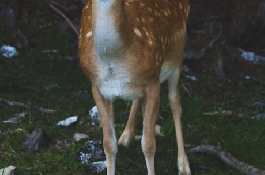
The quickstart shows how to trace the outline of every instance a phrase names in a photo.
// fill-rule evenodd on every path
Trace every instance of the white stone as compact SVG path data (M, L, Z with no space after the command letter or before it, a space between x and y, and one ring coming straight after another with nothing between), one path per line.
M77 140L77 142L83 139L87 139L90 137L88 135L81 133L75 133L73 137L76 142Z
M17 170L17 168L13 166L11 166L1 169L0 170L0 174L3 175L7 175L16 174L13 172Z
M68 126L73 123L77 121L78 116L73 116L71 117L70 117L66 119L59 122L58 123L57 125L66 126Z

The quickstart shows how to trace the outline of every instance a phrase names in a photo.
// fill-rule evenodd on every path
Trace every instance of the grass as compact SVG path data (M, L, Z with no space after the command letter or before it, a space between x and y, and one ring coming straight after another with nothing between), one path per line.
M90 84L84 76L77 62L68 62L64 56L77 54L77 48L70 49L66 46L77 39L72 35L59 30L49 13L39 13L35 16L37 25L30 25L30 19L21 21L20 26L28 37L31 45L23 49L19 49L20 55L10 59L5 59L7 71L0 73L1 81L7 85L0 85L0 97L11 100L58 110L55 114L44 114L38 111L8 106L0 102L0 121L6 120L17 113L25 112L29 113L18 124L8 124L0 123L0 131L4 133L0 137L0 169L11 165L16 166L21 174L28 175L44 174L46 175L73 174L77 175L92 174L88 166L74 162L72 156L83 146L84 142L77 143L66 149L55 149L56 141L72 138L74 133L79 132L88 134L91 140L102 140L102 129L86 124L88 120L88 112L95 104L92 97ZM259 112L248 107L257 100L264 102L265 98L264 84L260 83L251 86L243 78L236 88L223 92L219 80L212 81L208 77L201 76L200 83L189 80L183 76L180 81L191 90L190 95L181 85L180 89L183 112L182 120L185 143L193 147L199 145L204 139L213 145L217 145L219 141L223 149L229 152L238 159L261 169L265 169L265 158L262 154L264 150L265 138L265 122L250 118ZM160 113L163 119L158 121L167 137L157 137L157 148L155 160L156 174L177 174L177 149L172 116L166 94L162 90ZM117 158L117 174L129 175L134 174L146 174L145 160L141 150L140 141L134 141L128 150L120 146ZM188 154L193 174L204 175L214 174L223 175L238 175L243 174L232 169L219 160L207 154ZM28 151L23 148L22 143L25 134L39 128L43 128L52 139L52 143L49 148L44 148L39 151ZM118 100L115 104L117 117L116 121L117 125L116 129L117 137L121 134L129 109L128 108L129 103ZM76 114L82 123L67 127L56 126L56 122ZM233 111L232 116L220 115L206 116L202 113L213 111L222 111L229 110ZM90 96L81 98L73 97L72 92L88 90ZM11 34L0 38L0 45L11 44ZM45 88L51 84L58 84L59 87L46 92ZM7 27L1 23L0 32L9 34ZM47 49L56 49L59 53L42 53ZM137 125L137 134L141 134L141 118ZM36 90L29 90L21 87L32 86ZM237 114L245 114L239 118ZM7 83L16 84L11 86ZM191 130L189 126L193 126ZM42 26L41 28L35 26Z

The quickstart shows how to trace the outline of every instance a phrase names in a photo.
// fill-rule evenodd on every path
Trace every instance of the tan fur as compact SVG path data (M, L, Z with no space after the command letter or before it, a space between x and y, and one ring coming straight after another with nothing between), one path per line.
M102 44L95 47L95 38L94 33L98 20L97 11L102 8L98 4L100 0L87 0L85 7L83 8L79 38L79 43L80 63L84 73L90 80L92 84L93 95L100 114L104 137L104 149L107 156L108 167L108 175L115 175L115 163L117 148L114 127L114 115L112 101L116 98L120 98L134 100L129 119L126 127L119 141L121 145L128 146L134 135L134 130L139 103L142 102L144 124L143 132L142 147L146 162L149 175L154 175L155 134L154 133L157 114L158 116L160 83L165 80L169 80L169 98L176 128L176 132L178 144L178 156L180 173L190 174L190 171L187 158L184 150L180 118L181 114L181 109L179 100L178 85L182 65L183 51L186 39L186 21L188 17L189 9L189 0L103 0L113 2L107 16L115 27L113 32L117 35L119 39L115 46L105 45L105 41L96 41ZM111 89L107 93L105 87L115 87L118 82L117 89ZM106 34L106 42L109 38Z

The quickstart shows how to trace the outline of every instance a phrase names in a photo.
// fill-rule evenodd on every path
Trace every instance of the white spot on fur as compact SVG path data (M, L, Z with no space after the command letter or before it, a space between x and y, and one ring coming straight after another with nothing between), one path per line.
M92 36L92 31L88 32L87 31L86 37L88 37Z
M134 33L139 36L142 36L142 33L138 30L140 29L134 28Z
M148 44L150 45L154 45L153 44L152 40L148 40Z
M188 18L189 12L187 9L186 14L186 18Z
M180 9L182 9L183 8L181 3L179 2Z
M142 1L140 4L141 7L144 7L145 5Z

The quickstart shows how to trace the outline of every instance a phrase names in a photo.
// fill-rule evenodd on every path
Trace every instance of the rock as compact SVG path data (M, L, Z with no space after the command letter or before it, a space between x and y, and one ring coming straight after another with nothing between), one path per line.
M80 133L75 133L73 137L75 141L77 141L78 143L78 141L87 139L90 137L88 135Z
M192 75L185 75L185 77L193 81L197 81L197 80L196 76Z
M95 141L91 140L86 142L84 147L79 150L73 157L77 162L81 162L83 164L90 164L94 162L103 161L107 160L103 149L102 142L100 141Z
M265 103L255 102L250 106L253 108L258 111L264 111L265 109Z
M18 172L17 168L13 166L11 166L1 169L0 170L0 174L3 175L17 175L18 173Z
M16 48L9 45L3 45L0 50L0 52L4 57L11 58L11 57L19 55L19 53L16 49Z
M37 129L32 132L32 134L26 134L24 138L24 140L22 144L25 148L25 149L32 150L39 150L42 146L42 148L46 148L50 146L49 145L51 141L50 137L41 129Z
M252 118L252 119L265 120L265 113L261 113L263 114L259 114L253 117Z
M89 165L91 167L93 174L102 172L103 170L107 168L107 161L98 161L100 162L95 162Z
M7 120L1 122L5 123L9 123L14 124L21 122L21 119L17 117L12 117Z
M92 121L92 125L97 125L101 126L100 116L98 111L97 106L95 106L90 110L89 111L89 115Z
M160 125L156 125L155 128L155 134L163 137L165 136L161 131L161 126Z
M265 64L265 58L264 56L256 55L256 53L254 52L249 52L242 49L239 49L239 50L241 53L241 57L248 61L252 62L254 64Z
M5 123L9 123L14 124L21 122L21 118L23 118L28 114L25 112L21 112L23 113L19 113L12 116L14 117L12 117L7 120L1 122Z
M134 139L137 140L141 140L142 139L142 135L135 135Z
M70 117L66 119L59 122L58 123L57 125L66 126L68 126L73 123L77 121L78 116L73 116L71 117Z
M56 149L66 149L73 145L75 141L74 139L63 139L65 140L60 141L62 140L57 140L57 142L55 146Z
M79 57L76 55L72 55L74 56L65 56L64 58L69 61L73 62L77 61Z
M80 91L76 92L73 92L73 95L71 96L76 97L89 97L89 95L88 91Z
M59 85L57 84L51 84L47 86L46 89L47 92L53 89L55 89L59 88Z

